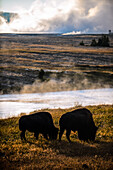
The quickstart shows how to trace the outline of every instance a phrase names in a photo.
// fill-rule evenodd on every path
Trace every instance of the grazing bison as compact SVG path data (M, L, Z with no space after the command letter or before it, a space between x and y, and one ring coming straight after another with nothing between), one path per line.
M95 136L96 134L97 128L94 123L91 112L87 109L83 108L82 109L78 109L71 112L66 113L61 116L59 123L60 126L59 141L61 141L61 138L63 134L64 130L66 130L66 136L69 142L71 142L69 137L71 132L71 130L75 132L76 131L78 131L78 136L80 140L88 141L89 140L93 141L95 140Z
M22 131L20 135L21 137L21 139L25 139L26 141L25 135L25 131L28 130L30 132L34 132L34 136L35 136L37 140L38 138L39 133L43 134L44 138L48 139L49 136L49 139L54 140L52 139L57 139L58 132L58 128L57 128L54 126L52 117L50 113L46 112L38 112L38 113L27 115L22 116L19 120L19 129Z

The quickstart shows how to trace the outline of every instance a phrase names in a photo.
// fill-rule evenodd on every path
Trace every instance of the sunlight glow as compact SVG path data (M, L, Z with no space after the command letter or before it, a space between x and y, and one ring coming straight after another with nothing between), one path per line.
M93 8L90 8L88 12L88 17L92 17L96 15L98 11L98 7L97 6Z

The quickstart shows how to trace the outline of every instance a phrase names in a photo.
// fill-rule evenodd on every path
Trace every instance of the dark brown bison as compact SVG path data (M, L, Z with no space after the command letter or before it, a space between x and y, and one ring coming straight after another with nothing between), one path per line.
M60 127L59 139L61 142L61 138L64 132L65 129L66 131L66 136L69 142L71 142L70 140L70 136L71 130L75 132L76 131L78 131L78 136L80 140L88 141L89 140L94 141L95 139L97 128L94 123L91 112L87 109L83 108L82 109L78 109L71 112L66 113L61 116L59 123Z
M37 140L38 138L39 133L43 134L44 138L48 139L48 137L52 140L57 139L58 132L58 128L57 128L54 126L52 117L50 113L48 112L38 112L34 114L26 115L22 116L19 120L19 129L22 131L20 135L21 137L21 139L25 139L26 141L25 135L25 131L28 130L30 132L34 132L34 136L35 136Z

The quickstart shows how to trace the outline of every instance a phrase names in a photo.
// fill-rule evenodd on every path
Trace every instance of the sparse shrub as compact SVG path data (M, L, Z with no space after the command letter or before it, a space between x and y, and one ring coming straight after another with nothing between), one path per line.
M80 45L84 46L84 42L82 41L81 40Z
M108 36L104 35L102 35L102 37L98 39L98 41L97 43L95 39L92 40L91 45L92 46L96 46L107 47L111 46L109 44L109 40Z
M91 43L91 46L97 46L97 43L95 39L93 39Z
M39 76L38 74L39 79L43 81L44 79L44 75L45 73L43 69L42 68L39 72Z
M98 45L97 43L98 46L109 47L110 45L109 44L109 40L108 36L104 35L101 36L103 37L98 40Z
M97 45L100 46L101 46L102 42L102 39L100 38L99 37Z

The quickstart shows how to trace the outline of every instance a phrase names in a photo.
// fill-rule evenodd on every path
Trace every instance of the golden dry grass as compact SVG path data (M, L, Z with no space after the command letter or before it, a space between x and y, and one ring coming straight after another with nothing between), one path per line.
M22 142L20 138L20 134L18 124L19 117L12 118L0 120L0 163L1 169L30 169L28 170L35 169L93 169L112 169L113 167L113 110L113 106L105 105L100 106L91 106L87 107L93 114L93 116L95 123L99 128L96 137L96 141L88 143L79 140L76 133L71 133L71 137L72 143L69 143L66 138L65 134L64 134L61 142L57 141L59 140L53 141L47 141L40 135L38 140L35 139L32 133L27 132L26 134L27 142ZM59 127L59 119L62 114L66 112L74 109L80 106L74 108L68 109L55 109L53 110L49 109L45 109L52 114L55 126Z
M40 53L38 54L43 53L60 53L67 52L71 53L69 52L74 53L92 53L99 54L97 53L102 54L113 54L113 48L106 48L102 47L104 48L85 47L87 46L83 47L68 47L64 45L63 46L49 45L37 45L33 46L33 45L31 46L30 44L29 48L23 47L21 45L21 48L19 48L15 46L15 48L13 49L3 48L5 49L0 50L0 53L3 54L7 53L11 54L24 53L28 54L29 53ZM33 48L30 48L31 47Z

